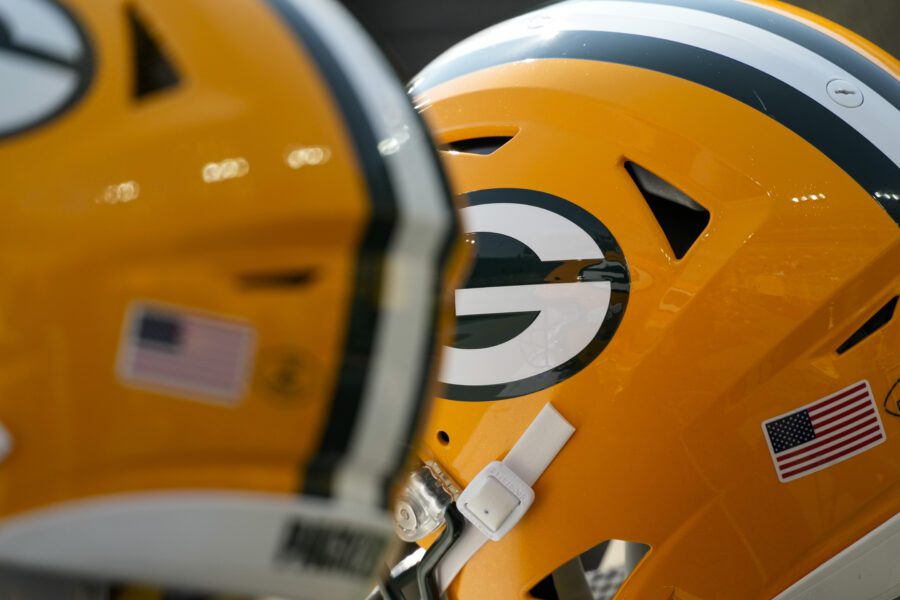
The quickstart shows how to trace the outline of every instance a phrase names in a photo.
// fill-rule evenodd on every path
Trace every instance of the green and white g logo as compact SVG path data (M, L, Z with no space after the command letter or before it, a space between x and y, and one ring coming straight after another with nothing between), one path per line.
M468 243L474 247L476 258L472 273L464 288L456 290L457 333L453 345L445 348L440 379L445 386L443 395L448 399L477 401L496 400L519 396L547 388L574 375L594 360L609 343L624 315L629 291L629 275L624 256L611 232L591 214L575 204L551 194L525 189L490 189L467 193L469 204L461 213Z
M0 138L23 132L56 118L75 106L87 90L92 76L92 53L85 34L73 16L61 6L48 0L3 0L0 4L0 79L4 82L0 96Z

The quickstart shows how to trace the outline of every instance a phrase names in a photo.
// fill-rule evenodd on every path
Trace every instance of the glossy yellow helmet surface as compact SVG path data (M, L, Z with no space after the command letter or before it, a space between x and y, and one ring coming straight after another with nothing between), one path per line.
M412 82L416 104L434 125L459 191L468 196L462 222L476 260L468 282L456 292L457 330L441 369L444 390L426 432L422 455L465 489L481 473L467 510L477 509L461 540L477 526L498 536L470 544L440 584L455 598L556 598L546 577L607 540L649 549L636 568L622 569L603 586L603 565L594 573L595 597L609 597L627 574L616 599L893 598L900 592L900 572L888 557L900 555L900 318L895 311L900 285L900 66L894 58L832 23L777 2L686 0L598 1L558 3L491 28L445 52ZM575 431L548 454L526 428L549 402ZM500 531L530 497L507 468L542 455L530 508L507 533Z
M403 466L429 388L442 286L456 228L442 172L418 115L374 45L336 3L304 0L217 1L3 0L0 4L0 373L0 565L194 589L318 598L363 596L394 537L385 509L395 475Z

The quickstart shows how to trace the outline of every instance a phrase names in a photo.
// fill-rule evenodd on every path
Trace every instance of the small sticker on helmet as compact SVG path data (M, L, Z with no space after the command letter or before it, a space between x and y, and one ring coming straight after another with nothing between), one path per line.
M787 482L829 467L850 458L884 442L886 437L868 380L862 380L792 411L764 421L762 427L779 481Z
M145 388L188 399L235 403L243 396L251 368L255 342L255 330L249 325L230 319L198 313L166 305L138 303L132 306L126 316L118 363L118 374L121 382L131 387Z

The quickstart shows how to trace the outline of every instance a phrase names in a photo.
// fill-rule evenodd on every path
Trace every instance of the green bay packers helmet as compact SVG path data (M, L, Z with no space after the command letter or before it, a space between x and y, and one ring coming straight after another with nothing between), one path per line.
M458 323L440 370L441 392L421 446L424 468L413 475L397 509L399 530L429 548L419 567L425 597L497 598L738 599L890 599L900 595L900 315L900 66L896 59L829 21L781 3L728 0L585 1L561 2L493 27L448 50L411 82L416 104L433 125L459 191L467 197L462 219L475 267L455 297ZM435 539L436 523L434 505L444 508L449 527Z
M176 589L313 598L358 598L369 588L394 540L388 505L396 473L402 472L429 387L438 313L457 228L437 156L407 97L372 43L336 3L308 0L154 2L147 0L0 0L0 231L0 568L115 582L140 582ZM2 589L12 590L12 579L0 574Z

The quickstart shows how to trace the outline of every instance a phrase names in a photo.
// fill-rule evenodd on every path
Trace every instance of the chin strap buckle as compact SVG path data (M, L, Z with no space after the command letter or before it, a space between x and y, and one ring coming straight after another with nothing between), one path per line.
M436 600L468 561L488 540L498 541L517 525L533 503L535 495L532 487L574 433L575 429L549 402L542 409L503 460L490 462L469 484L454 503L440 503L426 511L430 515L443 506L442 518L433 521L444 521L448 525L416 565L406 566L386 578L367 600L380 597L386 600L399 600L403 598L402 588L411 584L413 576L417 580L420 598L424 600ZM412 518L413 503L407 501L399 506L406 511L397 522L403 533L413 540L422 537ZM420 503L431 504L434 494L422 492L417 485L413 485L405 500L420 498Z
M503 462L495 461L488 464L469 484L457 500L457 506L462 515L484 535L494 541L498 541L516 525L534 501L534 490Z
M445 590L469 559L489 540L496 541L505 536L522 518L533 502L534 494L532 487L571 437L575 429L549 402L542 409L503 460L490 463L474 478L458 498L457 507L471 525L465 528L457 541L437 565L438 579L441 590Z

